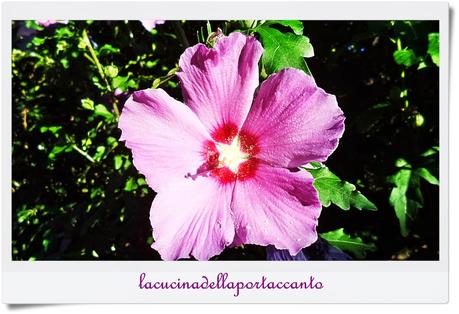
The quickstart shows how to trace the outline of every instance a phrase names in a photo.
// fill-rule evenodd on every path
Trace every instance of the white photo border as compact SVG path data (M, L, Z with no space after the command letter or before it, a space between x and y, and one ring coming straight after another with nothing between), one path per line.
M2 147L2 260L3 284L2 302L8 303L248 303L448 303L449 240L449 206L448 201L449 173L449 104L449 6L445 2L262 2L263 10L260 2L93 2L4 2L2 8L2 116L1 121ZM154 261L39 261L29 262L12 260L12 213L11 209L12 151L12 80L11 73L12 20L49 19L62 19L128 20L151 19L175 20L180 19L200 20L254 19L345 20L438 20L440 31L440 186L440 237L438 261L313 261L303 262L245 261L174 262ZM245 290L236 298L232 290L143 290L138 287L140 274L145 273L156 280L200 280L204 275L214 279L220 272L229 274L233 280L258 280L262 274L274 280L292 281L312 276L324 283L324 288L319 290Z

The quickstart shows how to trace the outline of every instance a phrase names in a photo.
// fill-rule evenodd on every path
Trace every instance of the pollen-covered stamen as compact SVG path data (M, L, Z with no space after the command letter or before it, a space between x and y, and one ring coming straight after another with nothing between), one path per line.
M218 160L220 166L224 167L228 167L233 173L238 173L239 165L249 159L250 155L242 151L240 144L239 136L236 136L230 144L217 143L216 146L218 150L219 154Z

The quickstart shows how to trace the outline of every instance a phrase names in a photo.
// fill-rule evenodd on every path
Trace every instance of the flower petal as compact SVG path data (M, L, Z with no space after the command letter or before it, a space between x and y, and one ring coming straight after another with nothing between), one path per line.
M324 162L338 145L338 141L344 131L344 116L337 104L335 96L328 94L318 87L312 78L299 70L289 68L272 75L267 80L263 82L257 94L253 105L241 131L256 137L260 151L257 157L273 165L292 168L314 161Z
M240 244L274 245L278 249L287 249L291 255L296 255L302 248L314 243L317 239L316 227L321 210L321 206L317 192L312 185L313 179L311 175L305 171L292 172L287 169L270 167L264 164L259 164L255 178L236 182L233 195L232 204L236 229L235 245Z
M325 240L319 236L316 242L300 251L297 255L293 256L289 254L288 250L277 250L274 246L270 245L266 247L267 256L267 260L281 261L290 260L304 260L302 261L311 260L351 260L351 257L339 249L331 245Z
M199 260L206 260L222 252L225 247L233 241L234 235L234 225L230 208L231 196L234 184L220 185L213 177L199 176L197 178L182 180L172 189L158 194L154 200L151 210L150 218L153 229L153 236L155 241L151 247L159 252L163 260L174 260L188 257L192 255Z
M118 125L122 132L120 140L125 140L127 148L131 148L135 167L145 176L148 183L154 190L159 191L166 189L168 184L196 173L198 168L206 162L202 152L204 142L210 140L210 136L194 113L188 107L168 96L166 92L161 89L136 91L125 103Z
M234 124L239 130L246 117L253 99L254 92L258 85L258 63L263 50L260 43L254 37L235 32L226 37L221 38L212 50L201 44L196 45L185 50L179 61L180 70L177 74L180 79L185 102L198 116L202 122L212 134L216 129L227 124Z
M293 256L289 254L288 250L279 250L274 247L275 246L269 245L266 247L267 259L267 260L272 261L304 261L308 260L305 256L301 250L300 250L298 254Z

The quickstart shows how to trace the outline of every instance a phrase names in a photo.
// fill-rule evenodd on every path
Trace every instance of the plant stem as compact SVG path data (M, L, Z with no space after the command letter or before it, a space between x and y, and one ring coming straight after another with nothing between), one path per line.
M98 70L99 74L106 84L107 89L111 92L111 87L108 82L104 73L103 68L93 48L89 38L86 30L83 30L83 40L90 53L91 57L95 64Z
M173 78L178 70L178 66L174 67L176 68L171 69L167 75L160 77L156 78L153 82L152 88L156 88Z
M90 40L86 29L84 29L82 34L84 43L89 51L90 55L90 57L85 55L88 59L93 61L93 62L96 66L100 76L104 82L108 91L112 93L112 89L105 75L103 67L101 64L95 51ZM113 110L117 118L119 118L120 114L117 104L117 102L115 98L113 102L112 101Z
M83 156L87 159L92 163L95 163L95 160L87 153L74 144L72 146L73 150L74 149Z

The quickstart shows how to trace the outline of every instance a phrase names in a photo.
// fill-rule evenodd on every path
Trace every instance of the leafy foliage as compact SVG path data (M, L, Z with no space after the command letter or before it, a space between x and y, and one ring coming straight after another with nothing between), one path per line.
M390 204L394 207L396 214L400 224L400 228L402 236L407 236L410 230L410 226L416 218L419 209L423 208L424 199L421 190L420 178L433 185L440 185L438 180L426 167L414 168L405 159L397 159L396 166L401 169L395 174L389 177L388 180L395 185L391 192L389 200ZM430 157L433 155L428 155L424 157Z
M359 209L373 210L377 210L377 207L362 194L356 190L356 186L348 182L342 180L334 174L326 167L321 167L320 163L313 163L312 165L318 167L313 169L309 168L303 168L312 174L314 178L314 186L318 191L320 200L323 206L328 207L332 203L344 210L348 210L352 207Z
M167 58L163 59L162 67L158 68L145 60L160 57L163 53L152 50L153 36L143 31L139 23L71 21L66 25L61 24L46 28L36 26L30 22L24 23L36 30L29 35L22 22L16 22L13 27L19 34L22 30L27 35L17 35L12 55L14 107L13 121L13 208L17 214L14 224L13 259L87 259L110 258L156 258L149 247L150 227L142 223L149 215L136 213L136 207L150 203L153 196L145 181L132 165L128 151L118 144L119 133L117 122L124 95L116 96L114 92L117 88L124 92L141 87L146 88L150 86L155 77L161 77L175 66L175 61L168 63ZM128 37L131 28L135 29L145 44L136 46L137 51L132 54L125 52L133 50ZM129 205L133 199L138 199L135 206Z
M311 74L307 65L304 59L305 57L309 58L314 56L314 51L308 37L302 35L303 27L300 21L269 21L260 25L254 29L254 32L258 33L262 42L265 51L262 57L263 67L267 75L277 72L283 68L292 67L302 70L307 73ZM290 27L295 33L286 32L285 34L272 26L278 24Z
M406 67L417 65L419 70L424 68L427 66L426 61L425 54L430 55L432 62L437 66L439 66L439 33L428 33L427 38L428 44L426 53L421 54L418 50L418 56L412 48L406 47L402 48L402 41L401 37L392 40L397 44L397 50L393 54L394 59L397 64L402 65ZM414 33L416 32L414 29L412 22L404 22L410 26L410 30ZM402 36L406 33L402 32L401 34Z
M398 50L394 52L394 59L397 64L402 65L409 67L417 63L418 63L418 59L412 49L404 49L402 50Z
M438 66L440 66L439 53L439 33L430 33L428 36L428 47L427 52L431 57L433 62Z
M365 244L360 237L352 237L344 232L344 228L340 228L335 230L324 233L320 235L331 244L344 251L352 253L356 258L361 259L365 258L367 251L375 251L377 247L373 244Z

